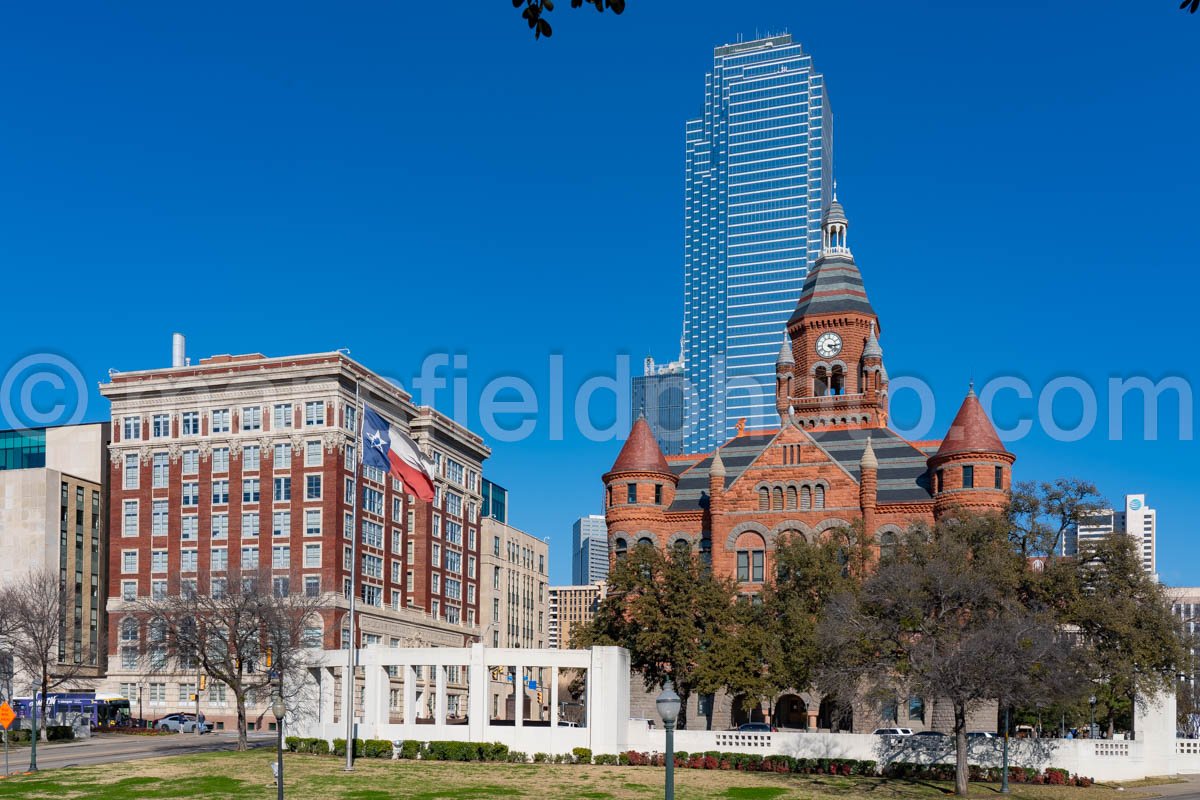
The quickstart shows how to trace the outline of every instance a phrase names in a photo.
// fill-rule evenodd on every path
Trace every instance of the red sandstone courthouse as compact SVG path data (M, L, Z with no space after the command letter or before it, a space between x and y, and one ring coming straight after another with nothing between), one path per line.
M823 251L807 277L776 365L776 406L781 418L780 429L742 434L711 453L664 458L645 419L638 419L611 470L605 476L608 531L614 559L643 542L666 548L683 543L710 558L717 575L734 577L748 594L758 592L770 571L775 542L785 535L801 535L813 542L827 531L859 522L877 546L884 545L915 522L931 523L951 507L1001 510L1007 501L1014 456L1006 451L973 391L969 392L943 441L909 443L888 428L888 380L880 340L883 328L867 296L861 275L846 243L847 218L835 199L823 219Z

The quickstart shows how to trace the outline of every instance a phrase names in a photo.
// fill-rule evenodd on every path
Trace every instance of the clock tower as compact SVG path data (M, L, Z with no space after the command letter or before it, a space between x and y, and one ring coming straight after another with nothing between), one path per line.
M799 302L787 325L787 335L776 366L776 407L781 416L808 430L840 428L879 428L887 426L888 380L883 364L879 320L867 297L861 274L847 244L848 220L835 194L834 199L823 215L822 250L804 284Z

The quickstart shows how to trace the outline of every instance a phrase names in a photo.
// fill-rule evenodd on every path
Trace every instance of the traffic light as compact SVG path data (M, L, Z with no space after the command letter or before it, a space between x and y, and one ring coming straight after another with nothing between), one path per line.
M537 701L539 704L543 703L543 693L541 690L537 690Z
M207 676L203 674L199 676L199 691L206 691L207 685Z
M198 700L198 695L194 693L189 695L189 701L194 702Z
M265 665L268 669L272 667L272 662L273 658L272 649L268 647L265 652Z

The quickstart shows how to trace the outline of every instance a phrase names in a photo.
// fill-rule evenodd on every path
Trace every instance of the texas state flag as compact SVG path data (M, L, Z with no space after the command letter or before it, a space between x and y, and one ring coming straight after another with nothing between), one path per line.
M433 483L434 465L418 448L416 444L400 429L391 425L370 407L364 405L362 440L362 460L364 465L374 467L389 473L404 482L417 497L426 502L432 502L435 496Z

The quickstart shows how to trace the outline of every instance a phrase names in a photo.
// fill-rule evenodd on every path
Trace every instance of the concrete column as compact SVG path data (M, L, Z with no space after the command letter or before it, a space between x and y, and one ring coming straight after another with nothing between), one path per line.
M488 704L490 685L490 674L486 664L486 657L483 643L474 643L471 648L468 678L468 717L469 735L471 741L484 741L488 716Z
M388 723L389 696L388 691L390 685L385 667L375 664L363 666L364 672L364 685L363 722L365 726L370 726L369 732L363 733L363 737L377 738L374 726Z
M523 665L514 665L513 673L514 724L518 732L523 728L523 718L525 691L523 680L524 674L524 669Z
M335 721L335 703L336 699L335 678L335 673L333 669L325 667L319 667L315 672L319 687L319 724L323 726L328 725L333 725Z
M416 726L418 713L416 686L416 673L412 664L406 664L401 667L404 677L403 704L404 724Z
M559 719L559 669L556 665L550 668L550 685L549 689L550 711L549 718L551 730L556 732ZM552 734L551 741L553 742L557 737Z
M434 725L444 725L446 722L447 710L447 666L439 666L433 667L436 671L436 689L434 713Z
M818 718L819 716L818 711L809 707L807 710L807 727L810 732L816 732L818 725Z

